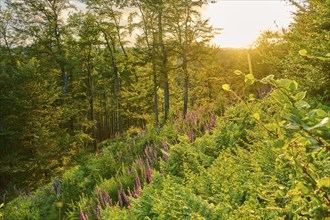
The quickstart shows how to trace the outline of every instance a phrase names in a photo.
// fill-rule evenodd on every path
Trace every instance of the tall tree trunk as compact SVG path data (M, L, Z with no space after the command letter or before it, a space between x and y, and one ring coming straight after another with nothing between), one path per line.
M154 119L155 127L158 127L159 123L158 114L159 116L158 109L158 102L157 85L157 78L155 62L154 58L151 59L153 59L152 62L153 79L153 85L154 101L154 111L155 117Z
M87 62L87 82L89 97L89 102L90 112L89 121L93 122L94 123L94 105L93 92L93 86L91 72L92 71L91 64L91 57L90 53L88 53ZM98 150L96 139L96 132L97 128L95 124L94 124L93 125L92 130L93 146L96 153Z
M122 125L121 108L121 107L120 86L118 68L117 67L115 55L116 55L116 51L114 39L111 38L111 36L109 36L111 40L111 44L110 44L107 33L103 30L102 30L104 37L106 41L106 44L111 56L111 61L114 73L115 89L114 87L115 103L116 108L115 113L115 121L117 121L115 130L121 134L123 133Z
M119 76L117 66L114 62L114 64L113 69L114 67L115 86L115 90L116 106L116 110L117 118L118 122L117 123L118 127L117 128L120 134L124 133L123 132L122 127L121 107L121 103L120 90Z
M183 49L182 54L182 58L183 64L182 62L182 67L184 74L184 86L183 103L183 115L185 119L185 117L187 112L188 102L188 95L189 79L189 75L187 67L187 60L186 53L186 49Z
M159 9L158 18L158 24L159 38L159 42L161 51L162 61L161 71L164 83L164 109L165 113L164 122L166 122L168 118L169 110L170 107L169 102L169 84L167 64L168 60L167 53L163 39L163 33L162 18L162 14L163 12L161 8Z

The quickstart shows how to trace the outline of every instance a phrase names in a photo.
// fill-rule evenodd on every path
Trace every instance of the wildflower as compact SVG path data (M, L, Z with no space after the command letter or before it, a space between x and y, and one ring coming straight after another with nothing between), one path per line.
M194 133L191 131L189 131L188 134L189 141L192 142L194 141Z
M106 190L104 194L106 201L109 201L109 195L107 191Z
M118 200L121 206L122 206L122 202L123 204L121 194L118 190Z
M143 167L143 161L141 157L139 161L140 168L142 171Z
M149 165L147 169L147 174L148 182L150 183L152 180L152 171Z
M136 175L136 180L135 178L136 182L136 186L137 188L141 188L141 183L138 175Z
M90 213L95 214L95 209L94 209L92 204L90 204Z
M101 220L101 206L100 202L98 202L97 209L97 219L100 220Z
M163 153L162 158L166 163L168 160L168 156L165 154L164 155Z
M167 153L168 151L169 150L167 145L167 141L163 141L162 144L162 146Z
M140 188L136 187L135 186L134 197L135 198L137 198L138 195L140 195Z
M113 203L111 197L108 201L109 206L112 207L113 207Z
M86 213L85 209L84 211L81 211L80 214L80 220L88 220L88 218L86 214Z
M147 179L147 173L145 169L143 169L142 172L144 180Z
M147 157L148 161L151 165L153 162L153 161L148 155Z
M204 129L206 130L204 131L210 131L211 129L211 128L210 124L206 124Z
M103 200L102 196L97 186L96 188L96 193L100 202L104 201Z
M130 202L127 197L125 193L126 192L121 193L123 194L123 197L126 203L130 208L130 205L131 207Z

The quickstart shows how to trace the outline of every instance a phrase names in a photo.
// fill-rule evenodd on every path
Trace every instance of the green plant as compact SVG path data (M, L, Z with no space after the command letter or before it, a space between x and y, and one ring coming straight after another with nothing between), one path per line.
M295 80L283 79L275 80L273 76L269 76L260 80L255 80L252 74L244 75L246 84L252 85L256 81L266 84L272 85L274 89L270 95L282 108L282 118L285 120L277 123L277 128L285 129L283 133L276 132L276 130L267 128L262 122L259 114L254 112L250 109L251 114L258 124L269 133L273 135L277 138L272 147L280 148L281 155L278 158L280 169L290 169L289 177L290 183L286 186L288 187L286 196L291 200L285 204L288 211L287 215L291 218L298 218L300 217L322 219L329 215L329 206L330 202L329 195L330 182L329 173L330 169L329 152L330 135L329 131L330 127L329 119L330 113L320 108L314 108L305 100L306 92L298 91L298 84ZM223 89L232 93L248 106L248 103L240 98L231 90L229 85L225 84Z

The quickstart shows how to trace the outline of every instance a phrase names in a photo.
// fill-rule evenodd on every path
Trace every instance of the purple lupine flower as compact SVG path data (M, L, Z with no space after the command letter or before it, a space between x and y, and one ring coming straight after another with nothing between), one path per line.
M97 209L97 219L100 220L101 220L101 206L100 202L98 202Z
M134 192L135 198L140 195L140 188L136 187L135 186L135 191Z
M148 179L147 178L147 173L145 169L143 169L142 172L144 180Z
M145 155L148 156L148 151L147 146L144 150Z
M120 192L124 191L123 190L123 187L121 182L120 184Z
M194 122L196 121L196 114L191 114L191 121Z
M111 197L108 201L109 206L112 207L113 207L113 203Z
M137 174L135 179L136 181L136 187L141 188L141 183L138 175Z
M163 153L162 158L166 163L168 160L168 156L165 154L164 155Z
M147 159L150 164L154 163L153 162L153 161L148 154Z
M153 154L155 159L156 157L157 159L157 151L155 149L153 153L155 154Z
M204 131L210 131L211 129L211 128L210 124L206 124L204 129L206 130Z
M148 166L147 171L148 182L150 183L152 180L152 171L150 167L151 166Z
M96 189L96 193L100 202L102 202L103 205L103 198L97 186Z
M212 113L211 112L210 118L213 125L217 124L216 123L216 116Z
M143 168L143 161L141 157L139 160L140 169L142 170Z
M121 194L118 190L118 200L121 206L122 206L122 202L123 204Z
M194 133L191 131L189 131L188 134L189 141L192 142L194 141Z
M108 200L109 202L109 195L107 191L105 191L104 196L107 202Z
M162 146L167 153L168 151L169 150L167 144L168 146L167 141L163 141L162 144Z
M93 207L92 203L90 203L90 212L91 214L95 214L95 209Z
M130 205L131 207L130 202L127 197L125 193L126 192L121 193L123 194L123 197L126 203L130 208Z
M86 211L84 210L80 212L80 220L88 220L88 218L86 214Z

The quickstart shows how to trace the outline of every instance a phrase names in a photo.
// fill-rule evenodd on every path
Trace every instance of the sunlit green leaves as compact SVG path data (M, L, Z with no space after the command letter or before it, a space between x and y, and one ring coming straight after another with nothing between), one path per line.
M296 188L298 190L302 193L304 194L308 194L312 191L312 187L305 184L301 182L298 182Z
M306 127L308 126L304 127L305 130L310 131L317 128L325 126L329 121L329 118L327 117L325 118L319 123L311 127Z
M294 97L295 100L298 101L304 99L306 95L306 90L305 92L301 92L297 93Z
M231 91L230 85L228 84L223 84L222 87L223 90L227 91Z
M278 148L280 148L284 146L285 145L285 141L283 139L279 139L275 141L273 145L273 147Z
M325 188L330 188L330 177L326 177L319 179L317 182L317 186L320 188L327 187Z
M305 49L301 49L303 50L299 50L299 54L302 56L307 56L307 50Z
M300 100L299 101L295 103L295 106L300 110L301 109L305 109L303 108L309 109L310 107L310 106L306 101Z
M245 75L245 83L249 85L252 85L254 83L255 79L253 74L249 74Z
M271 96L278 102L284 105L285 104L290 103L290 99L289 98L283 91L279 90L275 90L272 94L271 92Z
M255 113L251 116L257 120L260 120L260 114L259 113Z
M296 81L287 79L280 79L275 81L276 85L289 91L292 92L296 91L298 88L298 83Z

